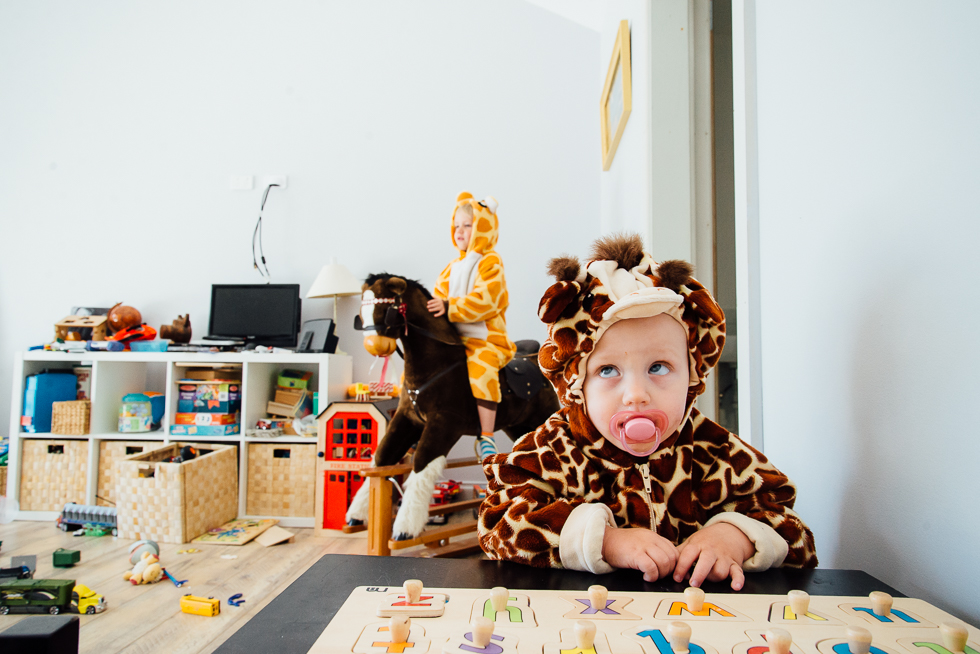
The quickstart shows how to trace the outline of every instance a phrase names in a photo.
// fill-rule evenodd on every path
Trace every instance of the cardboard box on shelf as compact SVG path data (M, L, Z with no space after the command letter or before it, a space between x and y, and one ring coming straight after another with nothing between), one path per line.
M183 374L183 378L192 380L207 381L221 380L222 381L241 381L242 377L242 367L239 365L222 365L221 366L190 368L186 369Z
M277 387L285 389L291 389L308 390L310 382L312 378L312 373L307 371L286 369L281 372L277 380Z
M278 388L276 391L274 400L268 402L267 407L267 413L277 416L284 416L290 418L301 418L312 413L312 400L307 392L303 390L295 390Z
M233 413L240 410L241 402L241 388L238 383L185 380L180 382L178 392L178 403L177 412L182 413L202 412L213 413Z
M224 414L218 413L192 412L188 413L176 413L174 424L179 425L195 425L202 426L235 424L240 422L240 413L234 413Z
M171 426L171 435L206 436L235 435L240 433L240 423L224 425L184 425L176 424Z

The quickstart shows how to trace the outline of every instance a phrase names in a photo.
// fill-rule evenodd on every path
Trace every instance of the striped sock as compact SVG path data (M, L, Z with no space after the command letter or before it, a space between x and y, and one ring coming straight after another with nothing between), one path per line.
M486 457L494 455L498 452L492 433L483 432L475 441L475 447L477 458L482 462Z

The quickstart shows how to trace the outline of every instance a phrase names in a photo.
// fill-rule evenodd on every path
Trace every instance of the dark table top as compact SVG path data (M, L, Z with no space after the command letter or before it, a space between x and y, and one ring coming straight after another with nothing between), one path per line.
M620 569L604 576L567 570L539 569L512 563L471 559L422 559L407 557L379 557L356 555L329 554L324 556L216 650L217 654L247 653L265 651L281 654L307 652L356 586L383 586L400 588L406 579L420 579L426 587L461 588L489 588L501 586L511 589L584 590L594 584L602 584L612 591L683 592L687 584L670 581L644 582L640 572ZM747 573L742 594L784 594L793 589L803 590L812 595L863 596L878 589L899 598L905 595L862 571L822 569L804 570L781 568L757 573ZM706 582L702 587L707 593L732 593L729 583Z

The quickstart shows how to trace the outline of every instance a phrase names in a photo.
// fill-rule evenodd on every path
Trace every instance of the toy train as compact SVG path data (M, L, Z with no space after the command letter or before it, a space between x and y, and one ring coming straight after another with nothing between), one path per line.
M113 536L117 535L117 516L115 507L107 507L66 503L57 521L58 527L63 531L75 531L89 525L111 531Z

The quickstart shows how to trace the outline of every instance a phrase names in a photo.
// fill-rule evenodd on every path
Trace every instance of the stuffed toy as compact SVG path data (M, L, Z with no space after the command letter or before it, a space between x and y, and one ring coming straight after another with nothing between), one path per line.
M135 585L158 582L163 576L163 570L159 563L159 557L149 552L143 552L139 561L137 562L132 571L129 571L124 574L124 580L128 580Z

